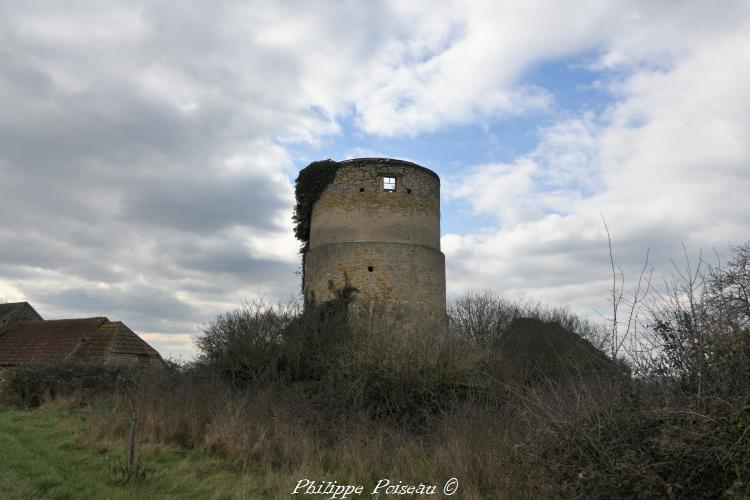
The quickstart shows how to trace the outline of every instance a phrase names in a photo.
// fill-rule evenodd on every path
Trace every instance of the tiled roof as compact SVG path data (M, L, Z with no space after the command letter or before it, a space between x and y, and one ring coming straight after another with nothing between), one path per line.
M112 350L112 354L118 355L138 355L159 356L158 352L121 322L113 322L118 326L118 330Z
M15 302L13 303L0 303L0 319L11 314L18 312L23 308L27 308L32 314L37 316L41 319L42 318L38 314L28 302Z
M108 319L103 317L65 320L37 321L22 321L14 323L0 339L0 365L13 365L52 361L63 358L72 351L83 338L92 335Z
M102 359L110 355L117 356L136 356L159 357L159 353L121 322L106 322L100 326L94 334L83 339L70 357L83 361L92 361Z
M111 322L102 316L94 318L40 321L21 321L13 324L0 339L0 366L8 366L53 361L67 359L83 361L102 362L113 356L133 356L162 359L156 351L121 322Z
M0 303L0 317L2 317L12 312L23 303L21 302L22 303L16 302L18 303Z

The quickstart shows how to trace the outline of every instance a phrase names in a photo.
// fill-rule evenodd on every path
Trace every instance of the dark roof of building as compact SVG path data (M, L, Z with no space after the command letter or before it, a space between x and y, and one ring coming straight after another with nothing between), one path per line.
M13 303L0 303L0 318L2 318L13 313L22 308L27 307L32 311L38 315L31 305L27 302L15 302Z
M0 366L8 366L56 361L64 359L70 360L100 362L111 356L139 356L162 359L157 352L121 322L111 322L104 317L93 318L38 321L21 321L14 323L0 339Z
M15 308L22 304L23 303L0 303L0 317L4 316L15 310Z

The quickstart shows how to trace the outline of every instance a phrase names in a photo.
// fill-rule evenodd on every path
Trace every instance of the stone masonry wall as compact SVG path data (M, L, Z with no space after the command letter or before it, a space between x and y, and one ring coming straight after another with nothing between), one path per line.
M357 289L359 299L383 300L433 320L446 318L444 256L440 250L440 234L439 179L436 174L413 163L386 159L359 159L342 162L333 182L323 193L312 209L310 244L305 263L305 298L319 302L333 298L333 289L341 289L347 284ZM384 192L382 185L383 176L397 178L396 192Z
M440 249L440 201L439 196L440 184L437 176L423 167L407 162L362 159L343 162L337 173L334 181L324 192L314 206L311 219L310 249L320 245L350 241L386 241L418 244ZM383 192L382 185L382 176L397 177L397 192Z
M440 251L427 247L397 243L361 242L332 244L317 248L309 253L306 262L307 273L306 286L311 299L322 301L333 299L333 289L341 289L348 284L356 288L359 297L390 302L435 318L442 318L445 314L445 287L444 256Z

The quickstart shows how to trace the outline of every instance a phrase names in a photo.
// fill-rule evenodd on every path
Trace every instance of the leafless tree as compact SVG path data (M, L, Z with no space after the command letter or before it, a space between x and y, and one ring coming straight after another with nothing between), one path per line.
M650 248L647 248L645 259L637 281L631 292L625 295L625 277L622 268L615 266L615 262L610 231L603 214L602 221L607 235L610 261L612 274L612 287L610 291L610 296L612 311L608 343L611 358L617 359L626 341L631 340L635 337L639 322L640 307L648 296L651 290L651 283L653 272L653 267L649 268L649 262ZM627 320L622 320L620 314L622 305L627 308Z

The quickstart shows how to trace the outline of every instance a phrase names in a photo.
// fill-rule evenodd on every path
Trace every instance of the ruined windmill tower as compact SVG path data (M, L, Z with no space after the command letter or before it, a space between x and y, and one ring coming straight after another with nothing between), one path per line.
M328 168L328 173L308 183L318 188L309 206L306 247L304 251L303 290L306 303L319 303L334 298L337 290L348 289L355 291L357 300L393 304L406 315L416 320L427 319L434 323L446 321L445 259L440 247L440 179L433 171L411 162L384 158L361 158L335 162L331 161L314 163L300 173L298 189L307 169Z

